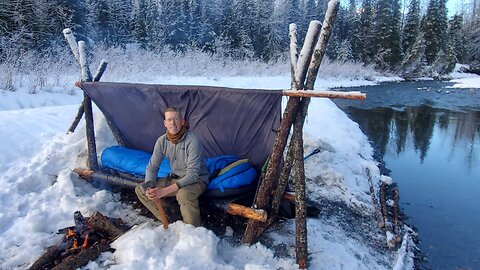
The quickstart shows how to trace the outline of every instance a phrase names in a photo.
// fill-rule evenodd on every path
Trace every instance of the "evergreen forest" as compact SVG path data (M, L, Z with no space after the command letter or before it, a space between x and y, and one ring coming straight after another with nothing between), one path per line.
M26 52L53 54L58 46L66 46L61 31L68 27L73 30L77 38L86 41L89 46L102 46L108 48L136 48L152 51L168 49L180 54L193 49L234 59L254 59L266 62L284 60L288 57L288 24L297 23L299 43L300 45L311 20L323 21L328 0L104 0L2 0L0 4L0 64L10 62L12 58ZM479 73L480 69L480 21L478 0L472 0L453 15L448 15L447 0L349 0L341 2L333 33L327 51L327 57L332 61L350 61L372 66L379 70L397 73L406 77L431 76L446 74L452 71L456 63L470 64L470 71Z

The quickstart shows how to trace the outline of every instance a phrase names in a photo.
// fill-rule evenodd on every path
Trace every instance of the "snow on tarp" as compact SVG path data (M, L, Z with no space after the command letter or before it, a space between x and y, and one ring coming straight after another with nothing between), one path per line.
M198 136L203 144L207 158L222 155L234 155L249 159L251 164L260 168L272 150L274 140L281 116L281 91L270 90L240 89L205 86L152 85L142 84L113 83L82 83L81 86L110 121L115 124L124 138L127 147L145 151L152 152L156 139L165 132L163 121L165 108L176 107L182 111L190 126L190 130Z

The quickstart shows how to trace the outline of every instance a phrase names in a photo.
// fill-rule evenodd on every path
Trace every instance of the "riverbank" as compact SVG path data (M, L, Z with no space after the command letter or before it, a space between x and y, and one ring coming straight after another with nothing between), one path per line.
M111 217L120 217L131 225L136 225L133 230L116 241L114 245L117 251L104 253L100 258L88 265L87 269L137 269L182 268L211 269L215 268L230 269L295 269L294 258L294 224L292 220L284 220L267 232L270 244L256 244L250 247L238 246L233 239L238 232L227 231L224 235L216 235L210 230L203 228L193 228L180 222L173 224L170 231L163 231L157 222L138 214L138 210L122 202L117 194L93 188L74 175L71 170L85 163L85 141L83 125L73 134L64 134L74 116L82 97L78 91L71 95L52 91L41 95L15 96L23 91L19 89L1 99L0 105L4 108L0 113L0 125L4 131L1 135L3 154L0 161L0 169L4 170L0 183L1 221L0 247L7 252L1 254L0 262L3 268L10 269L25 268L43 252L44 248L58 241L57 229L72 225L73 212L79 210L86 216L97 210ZM380 173L367 137L359 129L357 124L353 122L328 99L313 99L305 127L305 153L321 147L322 152L308 159L306 163L307 188L310 199L319 203L332 201L322 209L332 214L308 219L310 263L310 269L390 269L397 265L412 267L412 246L395 251L385 248L386 236L376 228L365 168L370 168L377 191L380 179ZM290 76L269 77L167 77L148 79L145 83L159 82L176 84L219 85L237 87L281 89L289 88ZM347 229L341 216L335 219L335 203L357 215L371 235L364 235L364 230ZM101 114L95 111L97 145L98 151L115 142ZM317 89L324 89L328 86L375 84L375 80L358 80L332 78L317 80ZM197 257L200 250L203 255L201 261L193 262L187 257ZM364 239L376 239L375 244ZM148 246L161 246L156 250ZM281 253L274 247L282 247Z

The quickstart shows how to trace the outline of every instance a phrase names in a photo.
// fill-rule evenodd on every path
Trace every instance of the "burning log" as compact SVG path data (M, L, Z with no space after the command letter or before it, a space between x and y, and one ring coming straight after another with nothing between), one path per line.
M61 242L55 245L48 247L45 253L29 268L30 270L51 269L75 269L84 266L90 261L96 259L101 253L110 249L110 243L123 234L125 232L116 226L105 216L98 212L94 213L90 218L84 218L78 210L74 215L75 225L59 230L59 233L64 233L65 235Z
M53 270L60 270L75 269L81 267L85 265L90 261L96 259L101 253L110 249L110 242L106 240L102 240L96 243L89 248L81 251L76 255L67 257L60 263L51 269Z

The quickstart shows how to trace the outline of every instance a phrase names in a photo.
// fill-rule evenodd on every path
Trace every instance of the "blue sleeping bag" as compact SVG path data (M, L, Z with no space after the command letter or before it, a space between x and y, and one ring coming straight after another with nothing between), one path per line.
M119 146L110 146L112 147L105 148L101 156L101 162L104 167L116 170L139 177L143 178L145 175L146 168L149 162L151 154L143 151L131 149L125 147ZM157 175L159 177L166 177L171 171L170 167L169 160L165 158L162 162L160 166L159 171Z
M255 179L257 174L255 169L250 165L246 159L241 159L235 156L224 155L211 158L206 158L206 163L210 176L210 182L207 188L212 190L219 189L222 193L226 189L232 189L251 184ZM151 154L143 151L131 149L120 146L112 146L105 149L101 156L102 165L107 168L116 170L142 178L145 177L145 173ZM166 177L171 171L169 160L165 158L161 163L157 177Z

